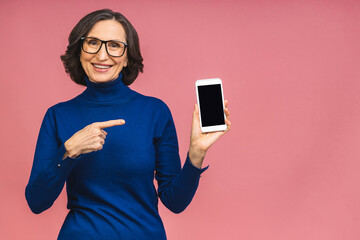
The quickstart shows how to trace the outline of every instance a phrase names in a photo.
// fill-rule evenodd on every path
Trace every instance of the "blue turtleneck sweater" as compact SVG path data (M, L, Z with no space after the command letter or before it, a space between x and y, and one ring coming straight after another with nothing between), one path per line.
M158 212L158 196L168 209L176 213L183 211L191 201L196 191L201 173L205 170L194 167L188 157L182 169L178 151L177 137L172 117L168 108L161 100L141 95L122 83L121 74L116 80L106 83L94 83L86 79L87 87L85 91L73 99L55 105L47 110L39 134L31 174L25 193L28 204L34 213L40 213L51 207L66 183L69 212L60 231L58 239L82 240L87 239L105 240L114 239L166 239L164 227ZM62 160L65 153L64 143L74 134L89 124L114 119L124 119L126 124L105 129L108 134L102 150L81 155L77 158L68 157ZM157 191L154 185L154 176L157 181Z

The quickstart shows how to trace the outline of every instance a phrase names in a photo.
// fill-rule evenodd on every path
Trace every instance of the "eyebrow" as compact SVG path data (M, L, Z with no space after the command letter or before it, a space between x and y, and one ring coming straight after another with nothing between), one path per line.
M113 41L124 42L126 42L118 39L117 39L103 40L99 38L91 36L87 36L87 37L96 39L104 41Z

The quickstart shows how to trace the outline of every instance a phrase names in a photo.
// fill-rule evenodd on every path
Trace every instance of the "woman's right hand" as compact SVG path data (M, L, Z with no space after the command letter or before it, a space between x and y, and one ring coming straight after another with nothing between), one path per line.
M76 158L82 154L89 153L95 151L101 150L103 147L107 133L102 129L106 128L125 124L125 122L122 118L117 120L111 120L103 122L96 122L89 125L75 133L72 137L67 140L64 144L66 151L63 157L64 160L67 157Z

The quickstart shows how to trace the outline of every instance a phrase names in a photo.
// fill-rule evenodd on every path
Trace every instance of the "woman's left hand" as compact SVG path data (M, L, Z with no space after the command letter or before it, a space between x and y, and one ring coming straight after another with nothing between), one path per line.
M189 157L193 165L199 168L201 168L205 155L208 149L223 135L230 130L231 124L229 120L230 113L228 109L228 102L229 101L225 100L225 107L224 111L226 116L225 122L227 126L227 130L223 131L204 133L201 131L198 105L196 103L193 113L193 119L190 140Z

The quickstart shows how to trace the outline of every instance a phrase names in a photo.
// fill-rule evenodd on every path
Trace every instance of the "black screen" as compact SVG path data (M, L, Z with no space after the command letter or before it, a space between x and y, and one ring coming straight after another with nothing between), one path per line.
M203 128L204 127L216 125L220 125L225 124L224 119L224 114L221 89L221 84L216 84L214 85L198 86L198 93L200 108L201 120Z

